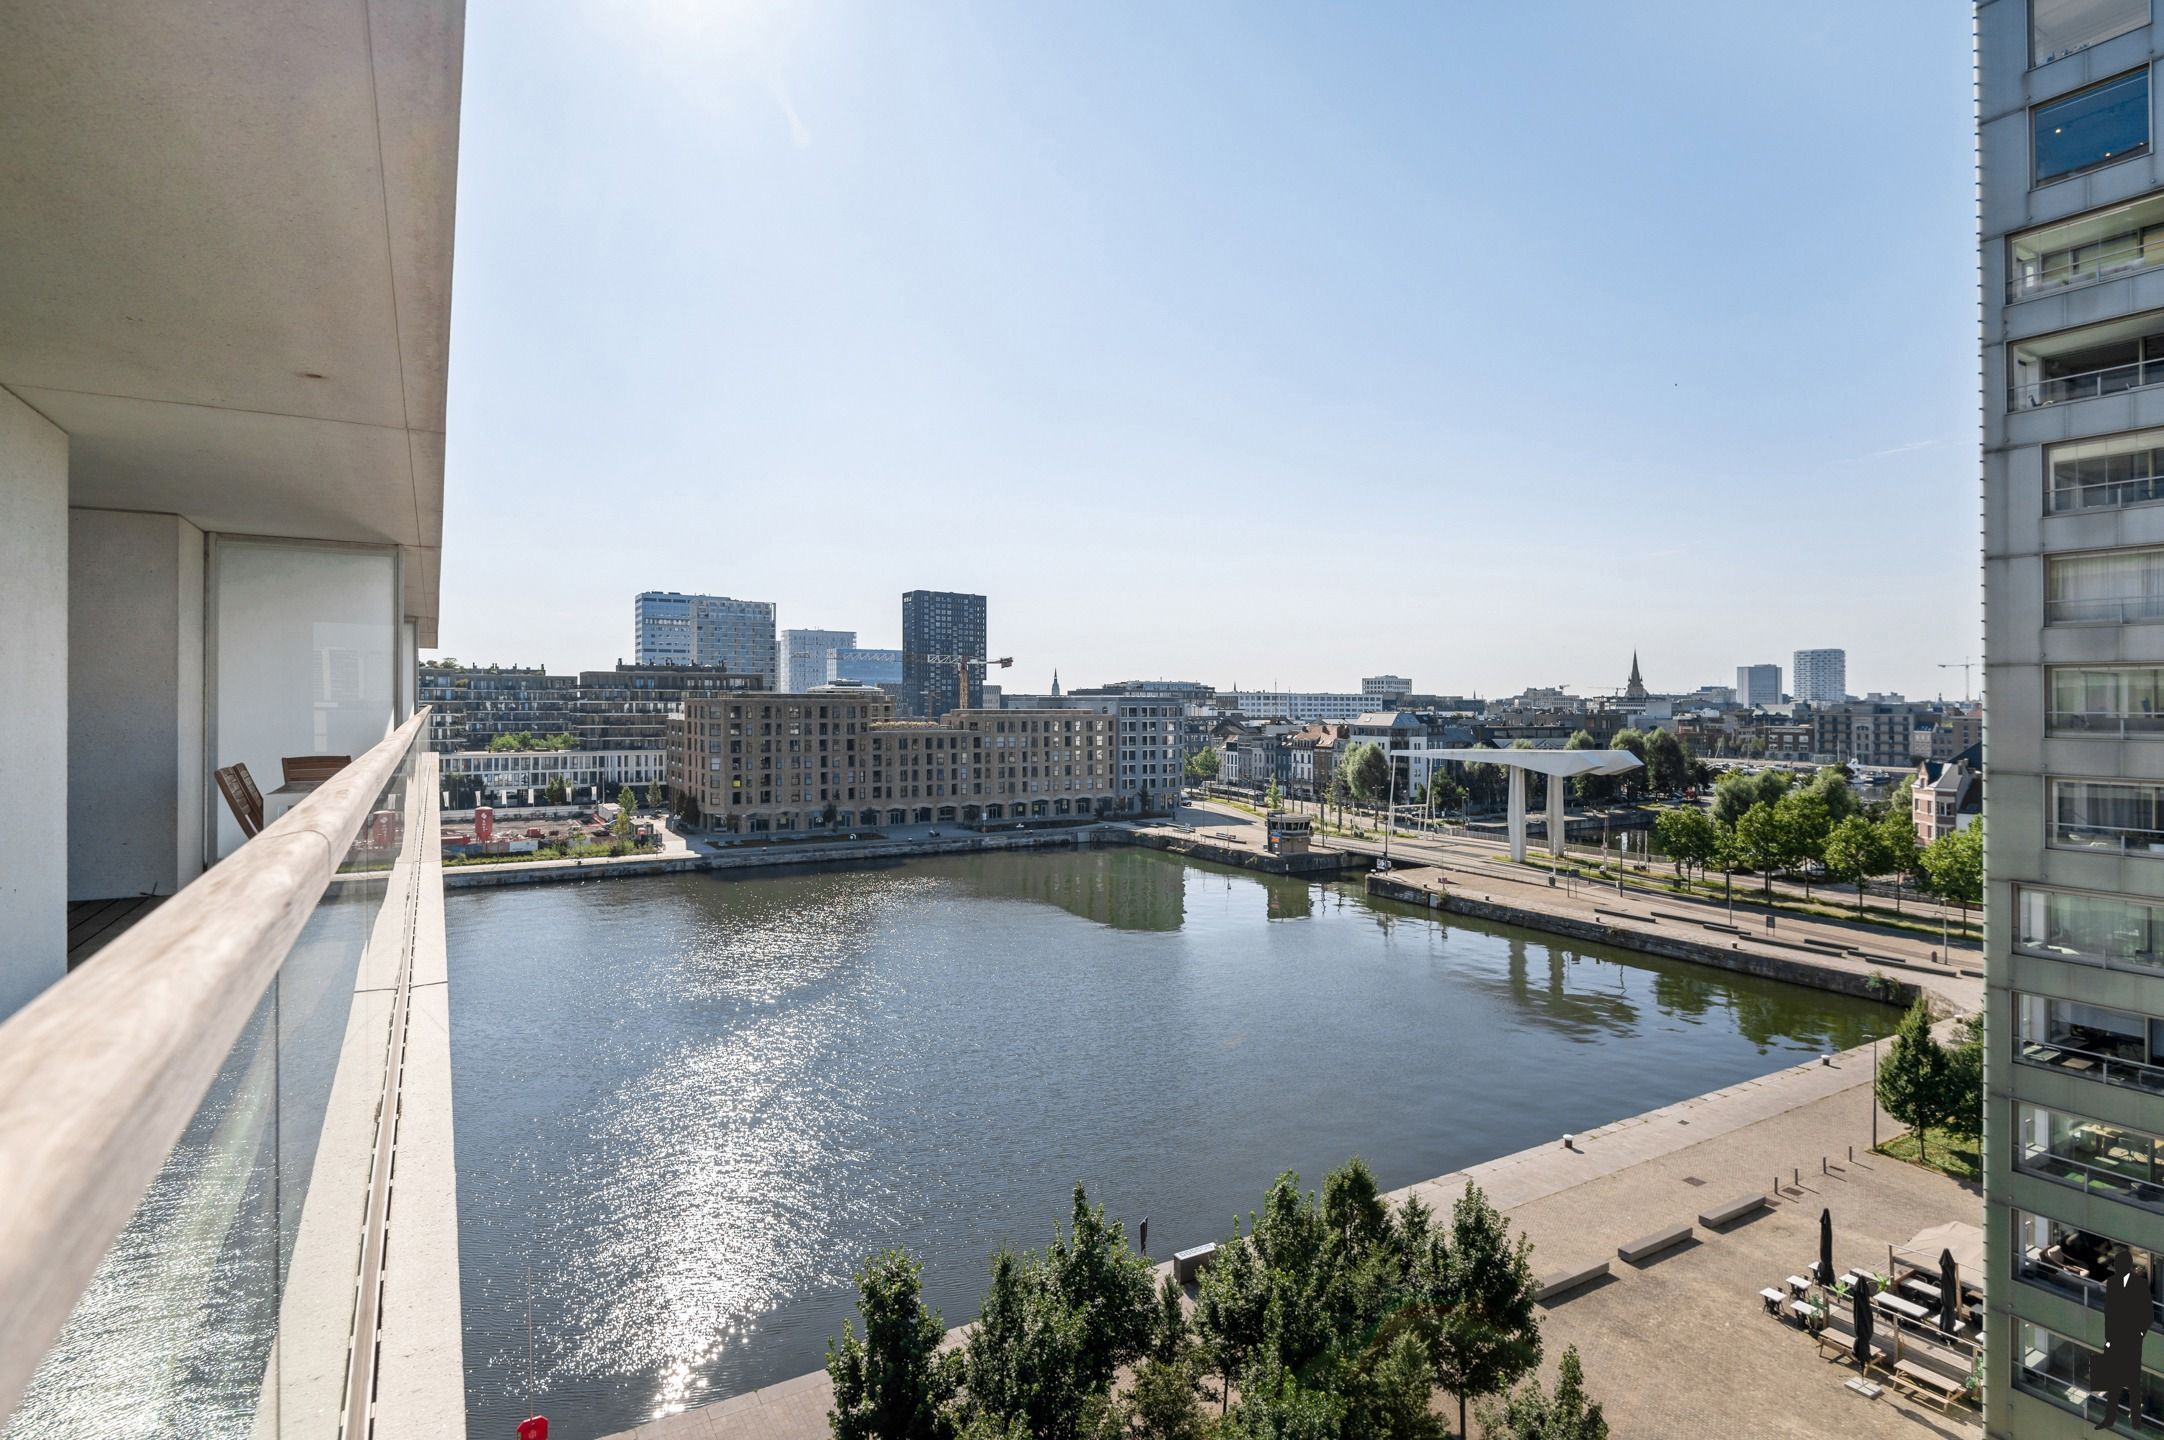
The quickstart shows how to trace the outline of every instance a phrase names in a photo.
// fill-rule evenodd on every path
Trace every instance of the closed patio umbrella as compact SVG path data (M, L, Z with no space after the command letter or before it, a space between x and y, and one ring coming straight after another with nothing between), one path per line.
M1832 1229L1829 1208L1821 1208L1818 1272L1817 1279L1821 1285L1833 1285L1834 1277L1832 1254Z
M1855 1357L1860 1367L1867 1367L1870 1362L1874 1319L1871 1301L1873 1282L1868 1275L1859 1275L1854 1290Z
M1940 1320L1941 1328L1949 1334L1953 1333L1957 1324L1959 1301L1959 1268L1949 1248L1941 1251L1939 1280L1941 1296Z

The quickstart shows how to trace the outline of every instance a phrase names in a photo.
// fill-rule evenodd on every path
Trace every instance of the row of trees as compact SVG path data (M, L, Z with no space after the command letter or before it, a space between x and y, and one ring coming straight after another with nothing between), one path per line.
M493 752L562 751L578 748L576 736L568 732L540 736L526 730L493 736L488 743L487 750Z
M1496 1440L1606 1440L1601 1408L1586 1397L1576 1351L1565 1351L1554 1391L1543 1390L1536 1373L1542 1353L1528 1240L1516 1236L1475 1186L1457 1200L1446 1228L1417 1198L1392 1208L1357 1158L1327 1177L1319 1195L1285 1174L1200 1277L1191 1316L1170 1277L1153 1287L1148 1259L1130 1252L1122 1229L1076 1187L1070 1226L1042 1252L997 1251L979 1322L962 1348L942 1351L943 1321L921 1303L919 1265L901 1250L878 1255L857 1275L863 1336L849 1323L827 1355L836 1398L829 1422L836 1440L1445 1440L1450 1430L1430 1407L1437 1387L1456 1395L1460 1435L1471 1405Z
M1934 1128L1972 1145L1981 1139L1983 1123L1983 1036L1981 1016L1971 1015L1961 1020L1954 1045L1942 1045L1932 1032L1932 1020L1924 1000L1918 999L1903 1019L1879 1068L1876 1089L1878 1103L1896 1120L1909 1127L1917 1138L1919 1159L1927 1159L1927 1133Z
M1687 868L1759 872L1768 895L1775 873L1801 871L1809 894L1814 864L1838 881L1855 884L1860 914L1868 881L1883 876L1902 877L1963 910L1982 900L1982 835L1980 823L1955 831L1920 850L1915 837L1906 780L1875 813L1861 804L1840 767L1826 767L1800 786L1787 771L1722 775L1709 810L1689 807L1664 811L1656 820L1655 835L1680 877Z

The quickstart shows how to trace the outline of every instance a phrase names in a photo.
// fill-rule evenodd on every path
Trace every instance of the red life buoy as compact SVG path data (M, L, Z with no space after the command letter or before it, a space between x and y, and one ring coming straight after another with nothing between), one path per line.
M536 1414L519 1422L517 1429L518 1440L547 1440L548 1432L548 1421L545 1416Z

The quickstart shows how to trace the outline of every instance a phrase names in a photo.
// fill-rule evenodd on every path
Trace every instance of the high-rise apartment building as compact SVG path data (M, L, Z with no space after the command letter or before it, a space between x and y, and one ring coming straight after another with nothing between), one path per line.
M2126 1245L2154 1303L2164 1257L2164 721L2164 432L2164 172L2152 138L2158 41L2149 0L1984 0L1975 7L1979 139L1988 790L1986 824L1986 1432L1993 1437L2085 1436L2104 1413L2105 1258ZM2151 1434L2164 1424L2164 1342L2153 1306L2136 1414L2117 1433Z
M780 684L779 649L776 632L776 608L773 603L673 592L643 592L634 599L635 658L639 664L696 664L759 675L770 690Z
M898 694L903 681L903 652L899 649L852 647L843 647L832 652L824 682L849 681L887 688Z
M986 656L986 596L927 590L912 590L902 595L903 673L904 705L908 714L920 717L938 716L957 708L980 708L984 675L982 665L957 664L966 660L983 661Z
M1839 704L1846 699L1846 657L1844 649L1812 649L1793 651L1791 674L1794 700L1818 704Z
M799 694L828 682L832 657L836 651L855 647L857 632L825 629L788 629L781 632L781 690Z
M1738 667L1736 673L1735 698L1737 703L1749 707L1778 704L1781 697L1781 670L1777 664L1755 664Z

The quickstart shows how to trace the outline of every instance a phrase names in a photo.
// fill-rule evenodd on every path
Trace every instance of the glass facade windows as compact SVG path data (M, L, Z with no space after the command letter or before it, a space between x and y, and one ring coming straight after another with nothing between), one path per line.
M2164 856L2164 785L2145 782L2053 779L2049 782L2050 844L2062 848L2094 849Z
M2034 177L2037 184L2147 152L2149 137L2149 75L2145 68L2100 83L2032 109L2034 142Z
M2151 1022L2142 1015L2060 999L2024 994L2015 997L2017 1019L2016 1056L2025 1062L2057 1069L2086 1079L2164 1093L2164 1021Z
M2120 624L2164 619L2164 549L2140 549L2090 554L2046 557L2046 624Z
M2152 429L2104 438L2050 446L2045 451L2046 509L2052 513L2125 506L2164 499L2164 430Z
M2152 1210L2164 1211L2164 1174L2160 1174L2160 1142L2150 1134L2021 1101L2016 1107L2019 1138L2016 1165L2022 1171Z
M2017 301L2164 264L2164 195L2155 195L2124 205L2009 237L2008 300Z
M2121 35L2150 22L2150 0L2031 0L2031 64L2040 65Z
M2159 956L2164 947L2164 907L2129 899L2023 887L2017 889L2018 945L2026 953L2109 965L2130 964L2146 967L2164 966Z
M2015 1347L2015 1386L2081 1416L2086 1422L2102 1414L2103 1397L2095 1391L2097 1354L2081 1343L2029 1322L2020 1321ZM2138 1414L2129 1420L2122 1409L2117 1431L2145 1436L2164 1436L2164 1380L2144 1369L2142 1392L2137 1398Z
M2113 736L2164 731L2164 666L2057 666L2048 668L2049 704L2048 723L2051 733L2074 735L2100 734Z

